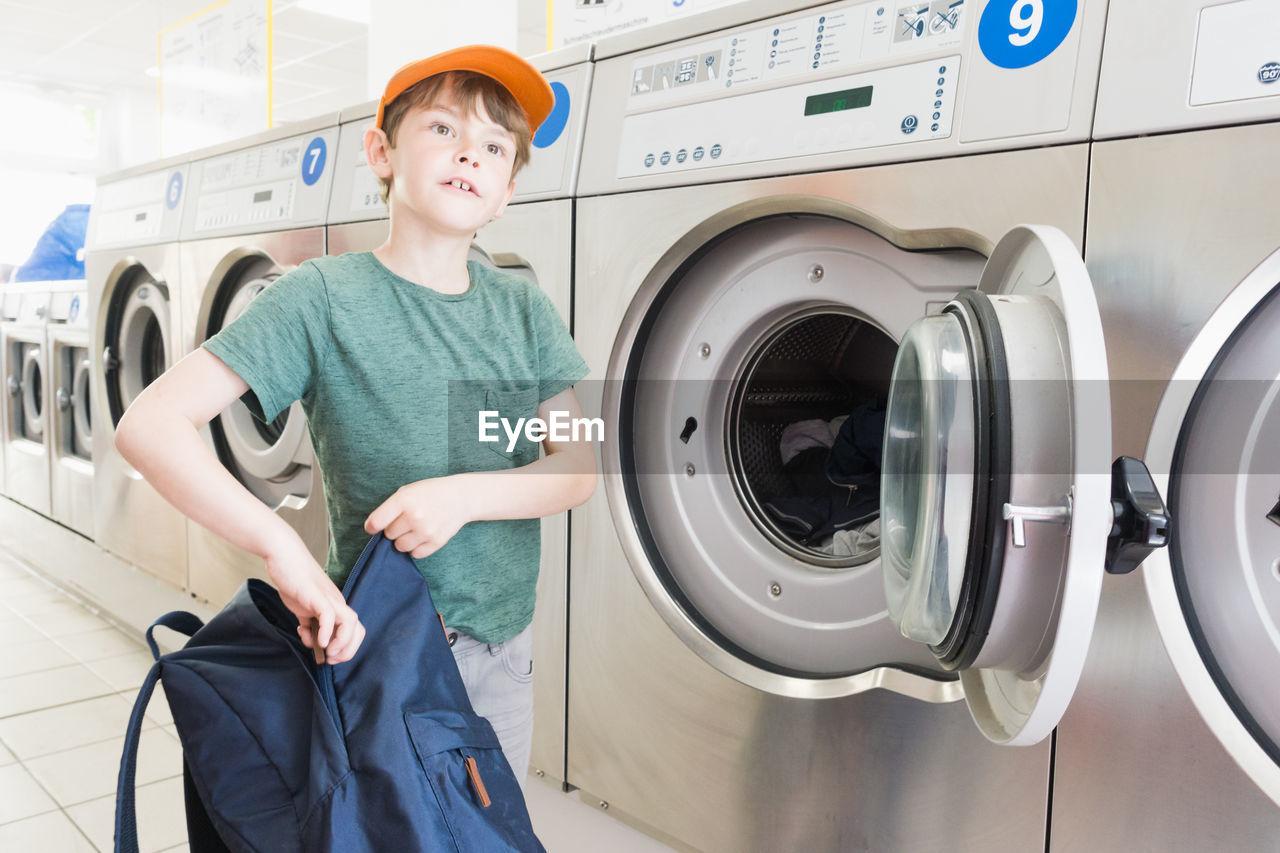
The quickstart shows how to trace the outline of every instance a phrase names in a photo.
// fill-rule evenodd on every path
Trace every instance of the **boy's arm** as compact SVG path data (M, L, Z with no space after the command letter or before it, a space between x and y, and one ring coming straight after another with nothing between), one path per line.
M371 534L382 530L398 549L419 558L427 556L446 544L462 525L470 521L543 517L583 504L594 492L597 481L595 454L586 436L577 441L552 441L550 436L542 442L547 455L523 467L493 471L471 472L414 482L400 488L366 519L365 530ZM584 416L572 387L539 404L538 417L549 424L552 412L567 413L571 420Z
M337 588L319 566L296 531L260 501L227 471L199 435L199 430L249 389L246 382L222 361L204 349L197 349L148 386L130 406L116 429L116 449L172 505L204 527L265 560L267 571L289 609L300 619L299 633L308 648L323 647L330 664L351 659L363 638L365 631ZM310 628L313 619L318 625L314 640Z

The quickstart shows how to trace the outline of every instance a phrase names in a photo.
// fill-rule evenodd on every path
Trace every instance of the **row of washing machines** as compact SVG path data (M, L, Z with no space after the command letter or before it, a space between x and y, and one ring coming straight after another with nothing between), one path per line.
M599 448L603 488L566 518L545 520L535 643L538 669L533 770L681 850L1266 850L1280 846L1280 639L1280 384L1280 242L1268 212L1280 177L1279 11L1270 0L1058 3L1038 0L802 4L755 0L539 59L558 99L508 213L476 235L476 258L533 277L562 312L593 372L578 394L608 427ZM175 514L112 450L113 426L141 387L232 319L277 276L311 256L374 248L386 234L385 212L359 143L371 106L103 180L90 229L89 290L93 537L105 550L216 603L259 565ZM885 515L852 547L831 547L799 533L775 508L824 495L781 459L783 433L860 411L891 393L900 401L882 461L918 486L884 495ZM209 426L210 446L247 487L325 549L322 487L298 410L263 425L237 405Z

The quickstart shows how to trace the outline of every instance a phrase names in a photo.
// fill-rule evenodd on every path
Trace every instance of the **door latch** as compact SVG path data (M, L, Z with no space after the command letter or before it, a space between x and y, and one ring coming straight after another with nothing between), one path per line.
M1003 505L1003 519L1012 522L1012 540L1014 548L1022 548L1026 546L1025 522L1044 522L1069 524L1072 516L1072 499L1068 494L1065 505L1040 507L1020 506L1007 503Z

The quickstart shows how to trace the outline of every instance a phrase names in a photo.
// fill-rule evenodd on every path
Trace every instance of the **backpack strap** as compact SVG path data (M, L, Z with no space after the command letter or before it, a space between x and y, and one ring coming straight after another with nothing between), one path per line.
M145 632L145 638L154 659L158 660L160 656L159 648L153 637L154 629L158 626L164 626L190 637L204 626L204 622L199 617L191 613L183 611L173 611L158 617Z
M144 714L160 676L160 664L157 660L150 670L140 690L128 723L118 779L115 824L115 853L138 853L139 849L137 837L135 792L137 752ZM148 630L148 642L152 640Z

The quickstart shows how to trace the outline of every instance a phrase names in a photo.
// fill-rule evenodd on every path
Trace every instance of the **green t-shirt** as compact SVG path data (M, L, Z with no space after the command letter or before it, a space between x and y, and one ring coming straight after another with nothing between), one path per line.
M368 252L309 260L262 291L239 317L203 345L246 381L250 389L243 399L255 416L269 423L295 400L301 401L323 478L331 536L325 571L341 586L369 538L362 528L367 515L404 484L461 472L519 467L538 459L538 445L521 437L511 453L502 428L495 444L478 441L478 411L496 410L514 426L518 417L534 417L539 404L584 378L588 369L549 298L528 280L468 261L470 288L462 294L444 294L395 275ZM484 642L499 643L519 634L532 620L540 555L539 519L468 522L442 549L416 562L446 623Z

